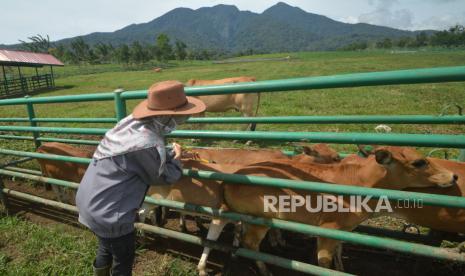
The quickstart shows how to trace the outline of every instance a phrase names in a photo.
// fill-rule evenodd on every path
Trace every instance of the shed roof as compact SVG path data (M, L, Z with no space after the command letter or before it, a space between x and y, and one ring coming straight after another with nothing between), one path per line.
M59 60L52 55L44 53L39 53L23 51L13 50L0 49L0 65L15 66L27 66L40 67L45 65L58 66L64 66L64 64Z

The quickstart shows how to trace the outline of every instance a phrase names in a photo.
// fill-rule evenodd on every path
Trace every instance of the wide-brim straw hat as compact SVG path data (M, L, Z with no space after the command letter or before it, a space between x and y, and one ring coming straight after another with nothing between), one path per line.
M138 104L133 110L132 114L135 119L140 119L153 116L168 115L190 115L204 112L206 108L205 104L200 100L196 98L186 96L184 90L184 86L180 81L165 81L156 83L151 86L148 91L147 99Z

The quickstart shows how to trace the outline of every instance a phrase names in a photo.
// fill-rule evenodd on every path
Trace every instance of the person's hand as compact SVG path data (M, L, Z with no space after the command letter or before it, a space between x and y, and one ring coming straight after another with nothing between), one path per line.
M174 159L176 160L180 160L181 158L182 153L182 149L181 145L177 144L178 143L173 143L172 146L173 146L173 150L175 154Z

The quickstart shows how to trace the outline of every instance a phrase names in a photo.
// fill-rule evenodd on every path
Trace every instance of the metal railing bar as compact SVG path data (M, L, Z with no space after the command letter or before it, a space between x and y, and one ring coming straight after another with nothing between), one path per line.
M458 115L444 116L420 115L342 115L340 116L285 116L263 117L192 117L186 121L189 123L198 123L221 124L247 124L251 123L266 124L359 124L363 123L368 124L465 124L465 116Z
M374 188L370 188L329 183L308 181L301 181L285 179L264 177L235 174L229 174L207 171L203 171L184 169L182 175L200 179L206 179L224 181L230 183L248 185L256 185L280 188L298 189L302 190L325 193L349 195L371 196L374 198L386 197L390 200L413 200L417 202L421 201L424 205L443 206L458 208L465 208L465 197L450 196L424 193ZM85 158L26 152L8 150L0 149L0 154L14 155L61 161L72 162L83 164L89 164L91 159ZM0 173L8 173L3 170L0 170Z
M328 143L341 144L367 144L405 146L434 147L459 148L465 148L465 135L446 135L424 134L404 134L382 133L345 133L323 132L278 132L256 131L215 131L193 130L177 130L166 136L170 138L174 137L179 138L212 138L236 140L287 141L296 142ZM36 132L93 135L104 135L109 128L76 128L54 127L3 126L0 126L0 131Z

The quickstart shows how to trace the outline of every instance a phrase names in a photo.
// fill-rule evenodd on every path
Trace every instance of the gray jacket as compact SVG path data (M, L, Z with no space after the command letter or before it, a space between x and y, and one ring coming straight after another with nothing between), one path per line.
M156 148L148 148L98 160L92 160L79 186L76 197L76 204L79 210L79 222L87 226L98 236L104 238L112 238L119 237L134 231L134 224L137 210L141 205L149 185L169 185L179 180L182 175L181 163L173 158L173 152L167 154L165 169L164 173L159 177L160 157Z

